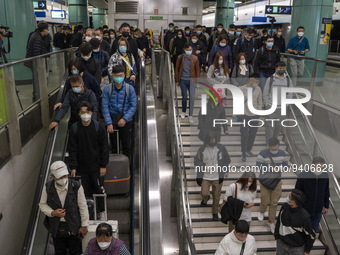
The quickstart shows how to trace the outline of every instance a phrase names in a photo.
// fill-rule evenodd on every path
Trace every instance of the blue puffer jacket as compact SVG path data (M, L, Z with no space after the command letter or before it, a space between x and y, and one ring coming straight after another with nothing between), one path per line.
M110 91L110 85L105 87L102 94L102 111L105 121L106 125L112 124L111 114L119 114L122 110L123 105L124 101L124 97L126 92L126 83L124 82L122 87L119 91L113 84L112 95L109 95ZM137 101L136 94L134 88L130 84L129 89L129 96L126 97L126 100L123 113L124 113L123 119L127 122L130 122L136 110L137 105Z

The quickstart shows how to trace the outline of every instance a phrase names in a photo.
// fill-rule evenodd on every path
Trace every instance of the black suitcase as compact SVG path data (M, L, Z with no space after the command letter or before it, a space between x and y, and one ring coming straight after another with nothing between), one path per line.
M129 158L123 154L119 154L119 134L117 130L117 150L118 154L110 154L109 158L109 162L106 168L107 169L104 182L104 187L106 195L127 195L130 191L130 180L131 178L130 173L130 169Z

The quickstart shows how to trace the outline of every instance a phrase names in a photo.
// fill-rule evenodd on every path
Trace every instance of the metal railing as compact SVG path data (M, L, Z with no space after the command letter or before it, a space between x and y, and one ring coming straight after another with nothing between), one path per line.
M0 160L0 168L13 156L21 154L22 147L40 130L44 127L47 127L50 121L51 113L50 109L56 99L57 93L64 79L64 75L67 63L74 57L75 48L70 48L12 62L0 65L0 95L3 95L4 100L0 100L0 108L3 108L0 112L0 130L7 129L9 142L1 138L0 143L0 147L10 149L10 154ZM27 125L33 118L37 121L30 123L32 125Z
M173 174L172 189L175 193L175 201L173 206L177 208L176 212L178 220L179 244L179 254L197 254L194 243L193 232L188 192L187 183L186 171L182 138L180 134L181 132L181 127L179 119L178 101L175 83L173 66L171 62L169 52L162 50L159 52L161 60L160 63L159 78L160 92L158 95L163 97L163 107L168 110L168 118L167 129L168 127L167 144L171 147L171 151L173 170ZM152 61L155 61L153 52L153 57Z

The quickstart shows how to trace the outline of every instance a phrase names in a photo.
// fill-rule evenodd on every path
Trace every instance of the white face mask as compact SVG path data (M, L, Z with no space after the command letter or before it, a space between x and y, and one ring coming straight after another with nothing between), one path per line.
M304 35L304 32L298 32L298 36L301 37Z
M68 180L68 178L62 178L64 179L56 180L56 181L58 185L63 186L67 184Z
M86 113L84 114L83 114L80 116L82 121L87 122L91 119L91 114Z
M86 42L89 42L92 38L88 36L86 36L85 39Z
M220 33L223 29L224 28L217 28L217 29Z
M111 242L98 242L98 244L101 249L101 250L105 250L110 246Z
M223 60L219 60L218 62L221 66L223 64Z
M196 39L192 39L193 44L194 43L197 43L198 40Z
M100 48L96 49L94 49L93 52L97 52L96 53L100 51Z
M282 34L282 32L278 32L277 35L281 36Z
M86 61L88 61L91 57L91 55L87 56L85 56L81 55L82 58Z
M113 39L115 38L115 35L110 35L110 38Z
M238 62L242 65L244 65L246 61L245 60L241 60Z
M100 40L103 38L100 36L96 36L97 39Z
M289 196L289 194L286 198L286 203L290 204L289 203L290 201Z

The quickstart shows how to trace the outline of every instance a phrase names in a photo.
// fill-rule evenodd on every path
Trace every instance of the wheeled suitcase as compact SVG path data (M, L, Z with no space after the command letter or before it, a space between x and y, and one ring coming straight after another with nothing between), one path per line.
M129 158L123 154L119 154L119 133L117 129L117 154L110 154L109 158L109 162L106 168L107 169L104 182L104 188L107 195L127 195L130 191L130 180L131 178L130 173L130 169Z
M106 221L101 221L97 220L97 211L95 206L94 209L94 219L96 220L89 220L88 233L83 237L82 242L82 248L83 252L84 252L88 243L91 239L96 237L96 231L97 227L100 223L104 223L104 222L112 226L113 233L113 237L118 238L118 221L116 220L108 220L107 217L107 208L106 195L104 194L93 194L94 202L95 205L96 203L96 198L99 197L104 197L105 217Z

